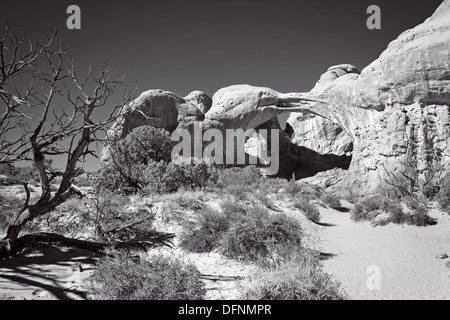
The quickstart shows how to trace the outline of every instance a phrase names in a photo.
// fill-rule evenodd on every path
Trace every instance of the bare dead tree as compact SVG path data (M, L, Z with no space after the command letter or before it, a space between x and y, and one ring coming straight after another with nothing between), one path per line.
M38 173L42 190L40 197L35 201L31 201L27 182L22 182L26 192L26 198L23 206L7 229L6 237L0 243L0 255L10 252L14 248L21 230L26 223L53 210L73 195L83 196L79 188L73 185L75 178L82 173L81 166L87 155L96 156L93 144L102 140L107 128L122 110L135 97L136 87L132 88L126 85L126 76L117 76L114 67L105 65L97 74L91 66L84 77L78 75L74 59L67 51L60 40L56 40L57 32L52 30L46 40L33 43L17 32L12 32L6 22L4 29L4 33L0 41L0 164L9 164L24 160L32 161ZM64 167L61 171L49 170L45 165L46 157L63 156L67 159ZM50 186L56 177L62 177L56 192L51 192ZM101 109L108 114L98 121L97 111Z
M382 166L386 174L386 175L383 179L384 183L400 196L412 196L416 194L421 194L426 196L436 188L437 187L432 184L435 183L443 171L443 166L437 161L437 157L432 158L434 165L424 172L422 176L420 176L417 162L412 157L408 157L400 161L401 166L399 172L390 172L383 164ZM387 190L385 194L389 197Z

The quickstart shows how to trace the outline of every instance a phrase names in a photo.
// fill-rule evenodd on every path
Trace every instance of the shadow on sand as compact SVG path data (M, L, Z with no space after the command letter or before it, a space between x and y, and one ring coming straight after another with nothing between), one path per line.
M330 253L320 252L320 260L326 260L331 259L337 256L337 254Z
M81 299L86 299L86 292L74 289L73 288L75 282L73 276L90 269L95 263L95 258L99 255L87 250L62 248L52 246L40 245L25 249L21 254L12 257L0 259L0 292L6 292L18 289L22 291L31 290L34 292L45 291L49 293L55 298L61 300L68 300L76 298Z

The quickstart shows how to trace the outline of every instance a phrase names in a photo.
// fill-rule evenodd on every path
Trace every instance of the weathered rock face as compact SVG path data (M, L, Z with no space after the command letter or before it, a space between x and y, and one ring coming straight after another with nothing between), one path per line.
M335 168L343 168L347 170L335 170L326 178L326 186L340 192L350 189L365 194L376 191L386 177L386 172L400 172L406 162L416 163L420 176L424 176L439 164L450 166L450 0L446 0L437 10L433 16L420 25L403 33L372 63L360 72L353 65L343 64L330 67L321 77L314 88L309 93L281 93L268 88L238 85L220 89L211 99L201 92L193 92L185 98L160 90L149 90L136 100L113 127L111 135L121 139L136 126L149 124L172 131L176 128L189 127L193 121L202 121L202 129L217 128L223 132L227 129L276 128L286 131L280 137L280 162L284 177L294 173L299 178Z
M446 0L439 8L433 16L420 25L403 33L389 45L379 58L363 70L359 76L355 73L344 74L334 79L329 75L323 76L312 91L319 97L328 101L334 110L338 110L341 116L338 123L352 138L354 147L352 163L348 172L342 172L333 179L327 179L327 185L335 186L336 190L350 189L366 193L375 191L386 177L386 172L400 172L406 163L415 163L421 177L432 171L437 164L448 165L450 158L449 114L450 96L449 90L450 82L450 57L448 53L450 49L450 1Z
M199 92L193 92L184 99L171 92L160 90L150 90L143 93L128 106L123 111L116 122L112 127L108 134L109 138L122 139L135 128L144 125L150 125L159 128L163 128L170 132L174 131L180 124L192 121L201 121L203 118L203 114L200 108L207 108L207 98L206 94Z
M188 102L194 105L204 114L208 112L212 105L212 99L206 94L200 91L194 91L184 98L187 102Z
M180 97L174 93L162 90L150 90L143 93L128 106L126 107L108 132L108 139L113 140L121 140L135 128L140 126L149 125L158 128L162 128L172 133L178 127L183 128L187 128L195 121L200 121L204 119L204 115L202 111L210 108L211 104L211 99L204 93L199 91L195 91L191 93L185 98ZM108 145L102 150L102 161L107 161L108 155Z
M294 144L305 147L324 155L328 154L339 155L351 155L353 148L353 140L340 126L333 122L322 117L318 116L305 115L300 113L292 113L287 121L292 129L291 139Z
M205 127L220 127L236 129L241 128L245 130L255 128L273 118L277 117L280 122L285 122L290 112L302 112L310 114L320 114L324 116L333 118L333 114L329 112L327 101L321 99L310 93L281 93L269 88L246 85L235 85L218 90L213 97L213 103L211 108L205 115ZM286 123L279 123L282 128Z

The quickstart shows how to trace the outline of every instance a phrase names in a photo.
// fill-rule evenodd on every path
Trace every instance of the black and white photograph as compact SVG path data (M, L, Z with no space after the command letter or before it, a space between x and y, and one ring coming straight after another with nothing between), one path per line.
M282 307L275 302L293 300L450 300L450 0L409 1L365 0L127 0L40 0L0 0L0 301L17 300L172 300L164 312L181 317L247 316L251 315L281 317Z

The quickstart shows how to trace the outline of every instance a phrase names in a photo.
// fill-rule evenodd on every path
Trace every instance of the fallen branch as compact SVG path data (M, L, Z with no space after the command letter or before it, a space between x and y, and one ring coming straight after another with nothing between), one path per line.
M220 281L232 281L241 280L245 278L241 276L232 276L214 275L204 274L200 274L200 278L205 280Z
M172 240L175 236L175 234L169 233L161 233L159 232L148 236L132 239L125 241L117 241L108 243L106 242L97 242L68 238L58 234L50 233L43 233L29 234L18 238L14 244L10 249L10 254L15 254L24 248L33 244L39 243L48 244L58 244L66 246L89 250L95 252L102 252L106 249L117 249L144 248L159 246L166 246L173 248Z

